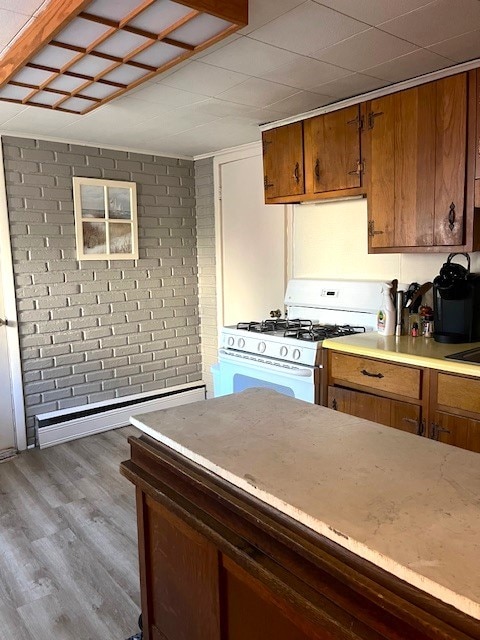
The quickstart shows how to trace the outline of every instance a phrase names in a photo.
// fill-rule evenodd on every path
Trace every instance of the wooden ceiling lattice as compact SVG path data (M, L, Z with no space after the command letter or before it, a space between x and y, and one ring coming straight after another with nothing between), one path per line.
M0 61L0 100L30 106L36 106L69 113L86 114L230 35L247 24L248 0L117 0L52 0L44 11L10 48Z

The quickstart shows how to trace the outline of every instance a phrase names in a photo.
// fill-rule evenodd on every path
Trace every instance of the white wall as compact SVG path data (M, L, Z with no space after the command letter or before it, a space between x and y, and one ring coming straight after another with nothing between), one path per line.
M366 198L317 204L298 205L294 207L293 226L292 272L294 277L391 280L395 278L404 283L417 282L421 283L433 279L438 273L448 254L443 253L427 254L368 254L367 231L367 205ZM480 273L480 252L472 254L472 271ZM454 260L466 264L465 258L459 257Z

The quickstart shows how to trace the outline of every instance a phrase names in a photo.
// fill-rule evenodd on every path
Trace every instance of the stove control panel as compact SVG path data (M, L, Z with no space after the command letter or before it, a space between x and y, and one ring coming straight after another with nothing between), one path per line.
M222 329L220 344L222 348L241 352L261 355L265 357L270 357L280 361L292 362L312 366L320 365L319 342L300 341L294 338L286 338L282 336L277 336L239 330L235 328L226 327Z

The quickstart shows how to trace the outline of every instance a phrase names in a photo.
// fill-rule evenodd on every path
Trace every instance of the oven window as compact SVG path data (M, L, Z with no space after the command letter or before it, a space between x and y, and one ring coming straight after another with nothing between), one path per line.
M293 390L285 386L251 377L241 374L235 374L233 377L233 392L239 392L251 388L266 388L274 390L286 396L295 397Z

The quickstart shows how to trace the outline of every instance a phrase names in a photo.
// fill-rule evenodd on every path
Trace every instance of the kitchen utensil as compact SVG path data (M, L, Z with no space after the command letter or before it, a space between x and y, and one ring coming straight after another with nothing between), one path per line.
M420 287L419 283L414 282L409 285L409 286L405 294L405 305L404 303L405 308L408 308L415 293Z
M395 336L401 336L403 331L403 319L404 297L404 290L397 290L396 299L396 325Z
M392 300L394 305L396 305L397 300L398 278L397 280L396 278L392 280L391 290L391 294Z
M415 291L410 299L405 306L410 309L412 313L418 313L418 308L420 305L422 296L426 293L432 288L433 284L432 282L426 282Z

